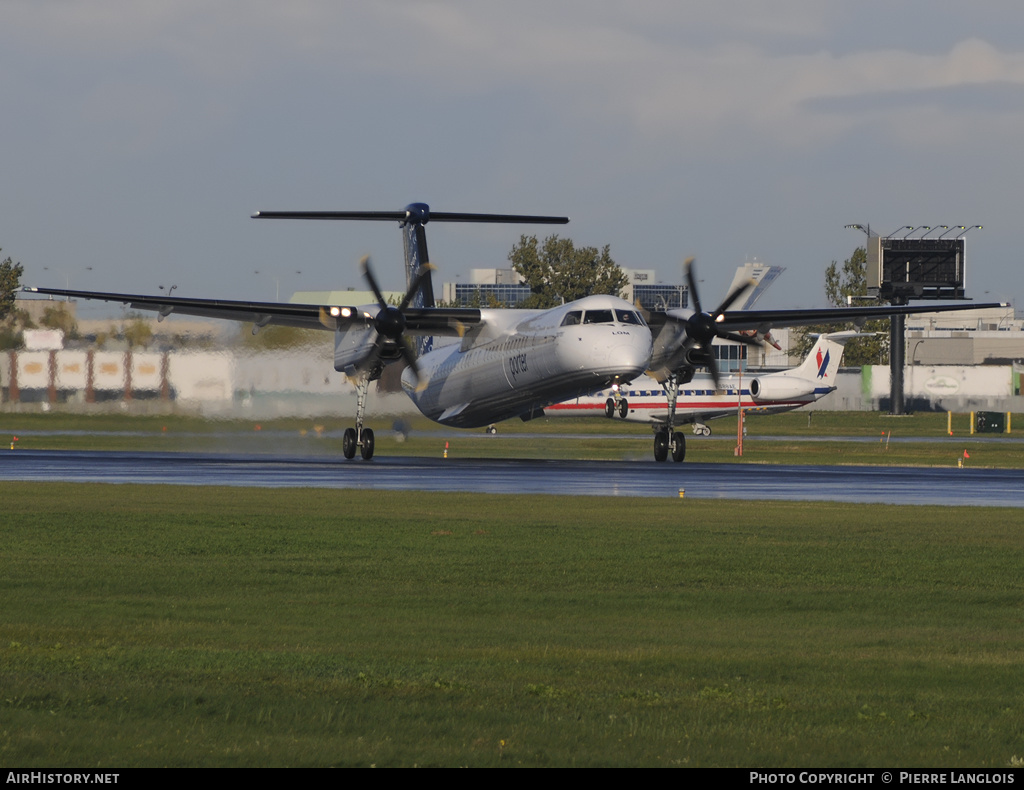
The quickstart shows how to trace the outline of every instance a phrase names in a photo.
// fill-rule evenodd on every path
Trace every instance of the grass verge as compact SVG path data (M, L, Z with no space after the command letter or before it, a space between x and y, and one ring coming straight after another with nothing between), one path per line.
M483 495L0 483L5 514L0 633L0 762L18 766L499 765L732 766L1007 766L1024 756L1024 696L1019 681L1024 612L1020 510L861 506L848 504L497 496Z

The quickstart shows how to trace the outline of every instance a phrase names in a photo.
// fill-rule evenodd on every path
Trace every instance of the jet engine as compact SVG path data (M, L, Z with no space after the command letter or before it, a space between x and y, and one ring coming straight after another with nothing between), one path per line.
M766 402L791 400L813 394L815 390L815 383L804 379L790 376L771 376L760 379L756 378L749 383L749 390L755 402Z

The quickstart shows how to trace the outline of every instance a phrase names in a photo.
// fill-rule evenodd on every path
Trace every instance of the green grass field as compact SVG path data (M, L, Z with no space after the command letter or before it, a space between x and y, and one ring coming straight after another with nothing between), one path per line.
M25 767L238 766L916 766L1019 766L1024 764L1024 692L1019 675L1024 646L1024 513L1018 509L887 507L846 504L505 496L377 492L0 483L3 506L0 641L0 763Z

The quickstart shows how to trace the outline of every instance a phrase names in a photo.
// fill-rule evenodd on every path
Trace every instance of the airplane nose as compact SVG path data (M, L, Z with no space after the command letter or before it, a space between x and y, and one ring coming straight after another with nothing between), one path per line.
M630 375L640 375L647 369L652 350L652 339L650 333L646 330L638 332L631 332L628 338L617 336L623 339L611 347L609 356L615 360L617 364L627 369Z
M625 381L642 374L647 369L652 349L652 341L650 333L645 329L624 332L620 329L608 338L606 343L594 345L590 350L589 368L596 374L602 376L613 375L616 379Z

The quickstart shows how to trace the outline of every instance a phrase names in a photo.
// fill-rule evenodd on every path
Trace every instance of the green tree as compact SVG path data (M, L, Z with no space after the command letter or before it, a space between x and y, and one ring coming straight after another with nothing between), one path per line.
M602 250L592 247L575 248L571 239L561 239L556 235L549 236L541 244L536 237L523 235L508 255L512 268L522 276L531 289L531 295L522 303L522 307L535 308L547 308L595 294L618 294L629 280L610 256L610 248L607 244Z
M42 326L52 329L58 329L62 331L66 339L76 339L78 335L77 325L72 315L65 307L65 303L56 303L58 306L49 306L45 308L40 322Z
M153 339L153 332L149 324L143 316L137 313L128 313L122 326L121 334L130 348L147 347Z
M4 320L13 311L17 292L20 285L20 278L24 270L20 263L14 264L10 256L0 263L0 320Z
M321 330L275 325L271 325L259 329L255 336L248 328L243 328L240 332L241 345L246 349L255 350L278 350L298 348L314 345L323 344L330 335Z
M831 306L844 307L852 301L859 305L885 304L886 302L868 297L867 286L867 259L866 248L859 246L841 266L834 259L825 272L825 294ZM844 355L844 365L855 366L888 364L889 319L867 321L858 331L866 333L876 333L872 337L858 338L847 343ZM820 325L803 328L797 332L796 355L803 357L813 348L815 334L839 331L844 327L833 325ZM856 328L852 322L847 328Z

